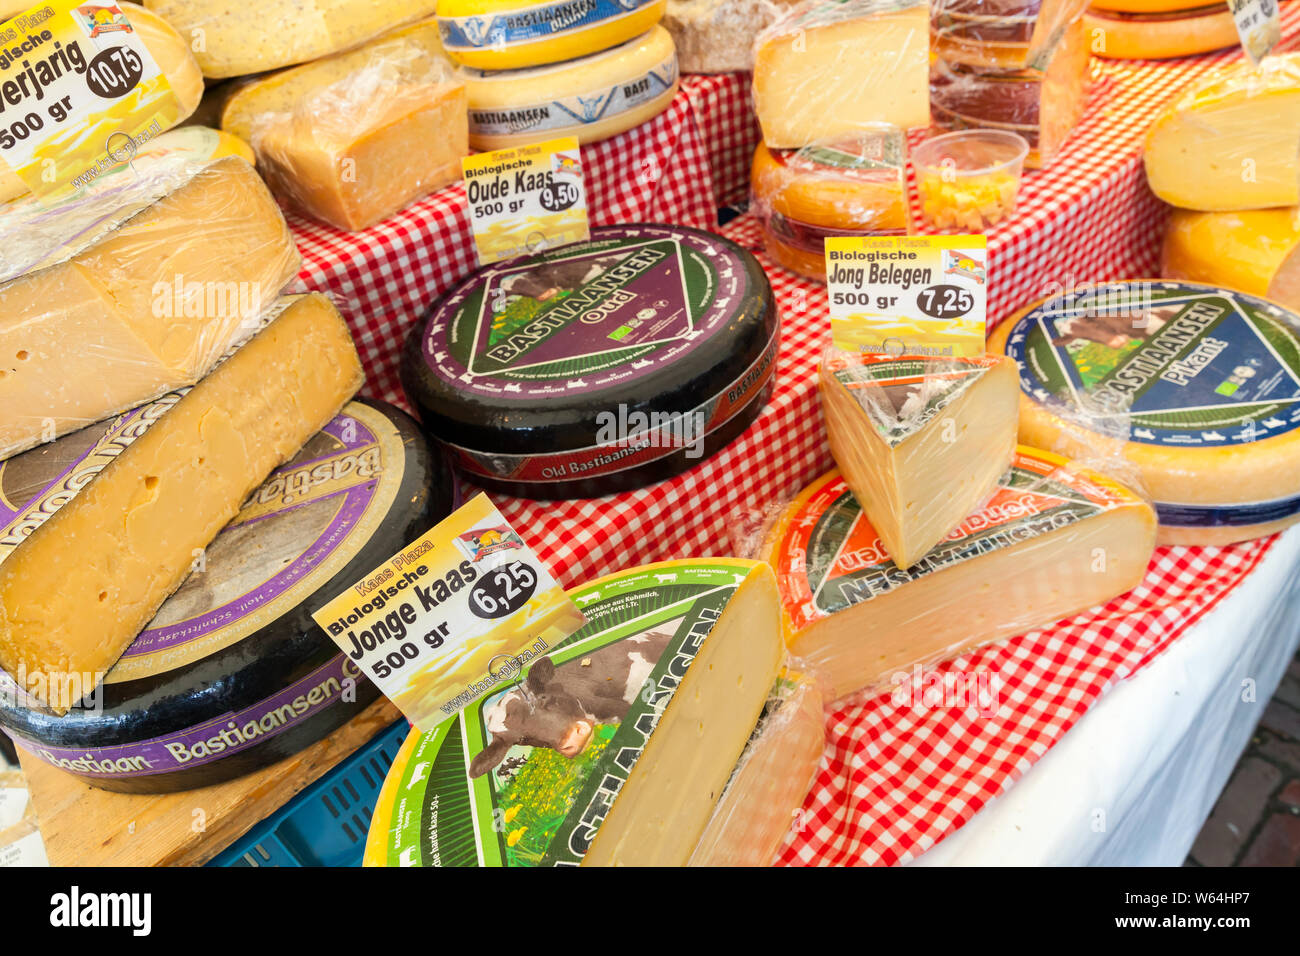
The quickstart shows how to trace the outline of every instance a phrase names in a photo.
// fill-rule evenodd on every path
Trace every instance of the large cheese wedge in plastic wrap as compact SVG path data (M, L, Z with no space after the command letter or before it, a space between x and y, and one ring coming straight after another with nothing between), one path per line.
M860 354L829 350L821 365L819 390L831 450L837 464L896 565L905 569L915 564L993 493L1014 456L1018 421L1018 384L1016 363L1002 356L946 359Z
M106 432L90 429L92 449L76 456L76 435L5 461L0 468L0 667L41 704L63 714L100 681L168 597L201 562L203 551L268 475L334 417L360 386L364 376L346 324L324 295L315 294L281 299L267 326L191 390L173 393L129 412ZM50 472L40 459L50 454L67 455L72 463L62 479L31 495L26 478ZM15 510L7 502L26 502Z
M1146 141L1144 161L1148 184L1160 199L1183 208L1211 211L1255 209L1300 204L1300 53L1270 56L1257 69L1243 62L1185 90L1152 124Z
M228 94L221 115L221 128L251 142L259 158L259 168L274 191L310 215L344 230L359 230L386 218L408 203L460 177L460 159L469 152L466 88L441 52L436 20L428 19L400 28L350 51L253 79Z
M416 866L684 865L689 861L762 714L784 658L777 585L768 565L724 557L656 563L612 575L569 591L588 623L556 646L532 648L519 655L526 673L512 672L450 720L424 735L415 730L398 754L376 805L365 854L366 865Z
M1225 544L1266 535L1300 521L1300 315L1273 302L1216 286L1181 281L1127 280L1049 297L1010 317L990 335L989 350L1004 352L1020 364L1020 441L1078 457L1102 458L1132 472L1160 515L1160 544Z
M994 496L920 561L904 572L895 565L841 475L833 471L814 482L782 513L768 533L763 554L777 573L791 654L802 667L827 683L832 701L863 689L879 690L917 666L930 666L989 643L1047 625L1127 592L1141 580L1155 545L1156 519L1151 507L1129 489L1053 454L1021 446Z
M236 0L145 0L145 6L171 23L182 36L189 38L204 75L210 78L244 76L315 60L360 44L396 26L434 14L437 0L262 0L254 10Z
M0 247L0 459L199 380L231 347L256 332L261 314L299 270L300 258L277 203L247 161L232 154L238 143L207 128L185 127L162 135L132 161L100 176L90 188L56 207L46 208L29 196L0 207L0 227L7 239Z
M1162 244L1161 277L1195 281L1262 296L1293 309L1300 309L1300 215L1300 206L1254 210L1210 212L1176 209L1171 213Z

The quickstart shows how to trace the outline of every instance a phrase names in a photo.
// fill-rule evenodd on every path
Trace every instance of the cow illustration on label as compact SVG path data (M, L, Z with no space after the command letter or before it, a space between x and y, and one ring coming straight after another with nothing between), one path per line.
M508 691L484 710L484 721L491 743L470 762L469 777L477 778L499 766L515 746L551 749L571 760L581 754L590 742L598 725L622 721L673 637L671 628L658 629L622 640L556 667L549 657L534 663L523 685Z

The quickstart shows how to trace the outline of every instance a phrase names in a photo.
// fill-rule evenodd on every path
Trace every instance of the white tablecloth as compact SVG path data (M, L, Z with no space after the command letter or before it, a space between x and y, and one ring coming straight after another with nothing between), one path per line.
M1286 532L1247 580L1164 654L1131 679L1110 690L1024 777L962 827L916 860L912 865L1181 865L1300 643L1300 526Z

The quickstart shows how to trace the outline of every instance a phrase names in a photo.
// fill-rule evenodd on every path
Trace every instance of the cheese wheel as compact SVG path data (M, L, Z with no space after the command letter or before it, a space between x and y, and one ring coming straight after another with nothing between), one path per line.
M454 60L470 68L486 70L509 70L544 65L583 57L616 47L657 25L665 12L666 0L474 0L438 0L437 13L446 52Z
M178 124L190 116L198 106L204 91L203 77L196 60L182 36L160 17L133 3L122 2L120 6L167 80L177 100L180 111ZM27 187L9 167L0 160L0 202L5 202L27 193ZM0 9L0 19L27 9L31 4L23 3L11 11Z
M670 34L658 25L646 33L614 49L559 64L525 69L500 71L462 70L469 106L469 143L475 149L487 151L575 135L582 145L606 139L649 120L667 109L676 93L679 80L674 46Z
M1234 46L1241 42L1232 15L1225 4L1190 11L1158 14L1130 14L1093 10L1084 16L1093 54L1108 59L1165 59L1204 53Z
M1089 5L1095 10L1136 14L1152 14L1176 12L1187 12L1198 9L1202 9L1207 5L1196 0L1095 0Z
M1020 441L1089 460L1120 475L1129 468L1157 507L1161 544L1222 544L1261 536L1300 520L1300 316L1268 300L1199 283L1130 279L1051 297L1025 308L994 330L988 348L1013 356L1021 365Z
M1258 210L1209 212L1174 209L1163 239L1161 274L1166 278L1204 282L1269 298L1293 309L1300 308L1300 206Z

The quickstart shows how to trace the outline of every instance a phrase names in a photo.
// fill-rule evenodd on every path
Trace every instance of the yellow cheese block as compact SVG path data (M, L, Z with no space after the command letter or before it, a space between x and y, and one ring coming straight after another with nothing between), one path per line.
M931 359L831 352L821 365L819 387L830 447L837 464L896 565L905 570L918 562L994 492L1013 458L1016 445L1019 393L1016 363L1005 356L970 359Z
M1300 307L1300 207L1282 207L1270 209L1218 212L1203 212L1173 209L1163 240L1161 277L1203 282L1269 298L1294 310Z
M180 110L178 123L191 115L200 103L204 91L203 78L198 65L185 40L164 20L139 5L123 1L120 6L163 73L176 97ZM27 188L8 166L0 160L0 204L26 194ZM0 8L0 19L28 9L32 4L23 3L7 13Z
M0 546L0 666L34 696L59 713L69 708L68 687L93 688L189 573L204 549L239 510L248 494L334 416L361 385L364 376L346 324L324 295L291 296L268 326L196 386L161 411L151 426L127 445L104 451L112 461L85 486L73 473L68 485L82 489L72 497L51 493L12 523ZM0 482L22 481L22 456L4 463ZM28 454L41 455L64 446L60 443Z
M929 6L926 0L807 0L760 34L756 42L753 84L754 102L765 144L770 148L799 148L849 135L868 123L887 122L904 129L929 126Z
M191 164L184 149L169 154L161 147L176 141L219 140L214 132L187 126L154 141L164 155L152 166L147 155L96 182L101 191L47 210L29 198L0 208L0 223L8 234L28 238L0 248L0 459L198 380L233 346L256 331L258 316L297 273L301 261L278 205L251 167L241 157L227 156L210 163Z
M466 90L441 53L436 21L430 18L380 37L356 49L251 80L228 94L221 112L222 128L252 142L262 171L274 191L310 215L342 229L355 230L373 225L416 199L460 177L460 159L469 153Z
M1148 182L1153 192L1164 201L1185 208L1210 211L1256 209L1300 204L1300 53L1267 57L1258 71L1242 63L1188 89L1154 121L1146 139L1144 161Z
M184 36L188 38L204 75L210 78L243 76L314 60L356 46L396 26L434 14L437 0L264 0L253 10L237 0L145 0L145 6L172 24Z
M763 553L778 577L790 651L802 667L827 682L831 701L864 689L880 691L918 667L930 667L980 646L1040 627L1111 599L1135 586L1142 578L1155 545L1156 519L1153 508L1126 488L1050 453L1021 446L996 495L919 563L905 572L897 569L839 473L830 472L805 489L776 522L767 537Z
M1240 41L1232 15L1225 4L1183 12L1152 14L1129 14L1095 10L1085 14L1084 20L1093 55L1109 59L1164 59L1200 54L1237 45Z

